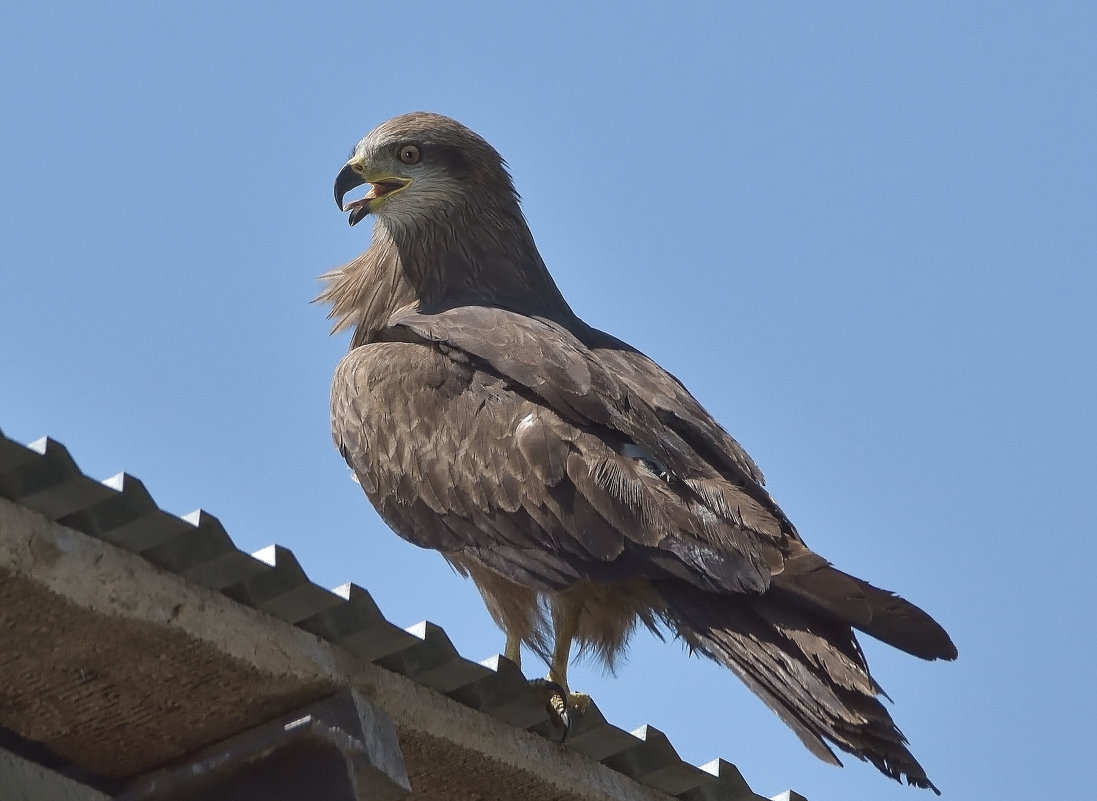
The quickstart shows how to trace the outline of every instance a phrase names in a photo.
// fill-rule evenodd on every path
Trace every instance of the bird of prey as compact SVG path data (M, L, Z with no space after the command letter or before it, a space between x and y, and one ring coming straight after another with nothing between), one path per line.
M828 742L874 765L889 777L936 791L882 703L853 628L923 659L954 659L958 651L943 628L916 605L837 569L810 549L769 494L755 462L674 377L632 346L584 323L570 308L539 255L504 160L486 140L453 119L421 111L387 120L362 139L335 178L335 199L352 224L374 217L372 243L362 255L328 274L320 299L330 304L335 331L353 329L351 348L336 369L330 398L334 441L384 522L412 544L439 551L456 570L472 579L506 638L505 655L517 662L523 643L549 662L549 678L567 690L567 668L573 646L589 651L611 668L639 623L656 632L663 625L689 646L733 670L823 760L840 765ZM348 192L367 183L365 197L343 204Z

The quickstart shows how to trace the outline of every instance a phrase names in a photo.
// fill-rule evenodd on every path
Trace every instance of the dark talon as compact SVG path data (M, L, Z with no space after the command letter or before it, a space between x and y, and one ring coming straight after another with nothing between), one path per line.
M554 728L562 729L562 733L557 745L564 747L570 728L570 717L567 696L563 689L558 683L545 679L535 679L528 682L530 686L544 702L550 720Z

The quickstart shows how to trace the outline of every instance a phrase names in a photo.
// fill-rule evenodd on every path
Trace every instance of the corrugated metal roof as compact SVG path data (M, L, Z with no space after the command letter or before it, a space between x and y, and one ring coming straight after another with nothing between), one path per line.
M0 433L0 495L63 525L135 553L172 572L314 634L366 660L407 677L465 705L522 728L545 734L551 731L542 705L515 664L499 655L479 663L461 657L443 629L427 621L405 629L387 621L366 589L350 583L330 591L312 583L291 551L275 544L250 555L237 549L218 519L201 509L179 518L160 509L141 481L123 472L102 482L85 476L64 446L47 437L25 446ZM742 801L758 799L735 766L719 759L699 768L682 761L662 731L646 725L630 733L607 722L593 701L569 734L568 747L647 786L688 801Z

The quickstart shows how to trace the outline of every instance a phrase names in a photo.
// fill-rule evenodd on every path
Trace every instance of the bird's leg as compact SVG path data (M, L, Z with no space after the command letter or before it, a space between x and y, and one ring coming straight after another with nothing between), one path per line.
M576 605L567 603L561 599L555 599L552 608L552 613L554 636L553 650L547 679L561 686L566 693L568 690L567 673L570 656L571 642L577 629L580 610Z
M554 726L561 731L559 745L565 748L572 721L569 710L573 708L581 711L586 705L578 706L574 695L567 690L567 674L571 643L577 630L581 607L558 597L552 601L552 614L554 641L547 679L530 681L530 685L543 700L547 711Z
M567 673L570 657L571 644L577 631L582 608L580 604L557 598L552 606L554 635L553 651L547 680L558 684L566 694L569 706L581 712L589 706L590 697L584 693L574 693L570 691L567 681Z
M503 655L521 669L521 637L513 632L508 630L506 633L506 642Z

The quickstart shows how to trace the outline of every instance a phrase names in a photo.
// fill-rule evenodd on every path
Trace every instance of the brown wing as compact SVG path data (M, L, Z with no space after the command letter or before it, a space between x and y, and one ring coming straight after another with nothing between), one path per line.
M779 524L756 500L725 482L674 432L663 427L653 409L605 369L573 335L550 324L495 309L469 307L437 315L407 315L392 322L387 341L355 348L340 365L333 388L333 427L337 444L387 523L409 541L448 553L470 556L507 576L546 589L560 589L583 577L598 581L672 577L708 590L757 593L768 587L770 563L781 564L775 543L784 536ZM651 462L667 465L671 480L661 477Z

